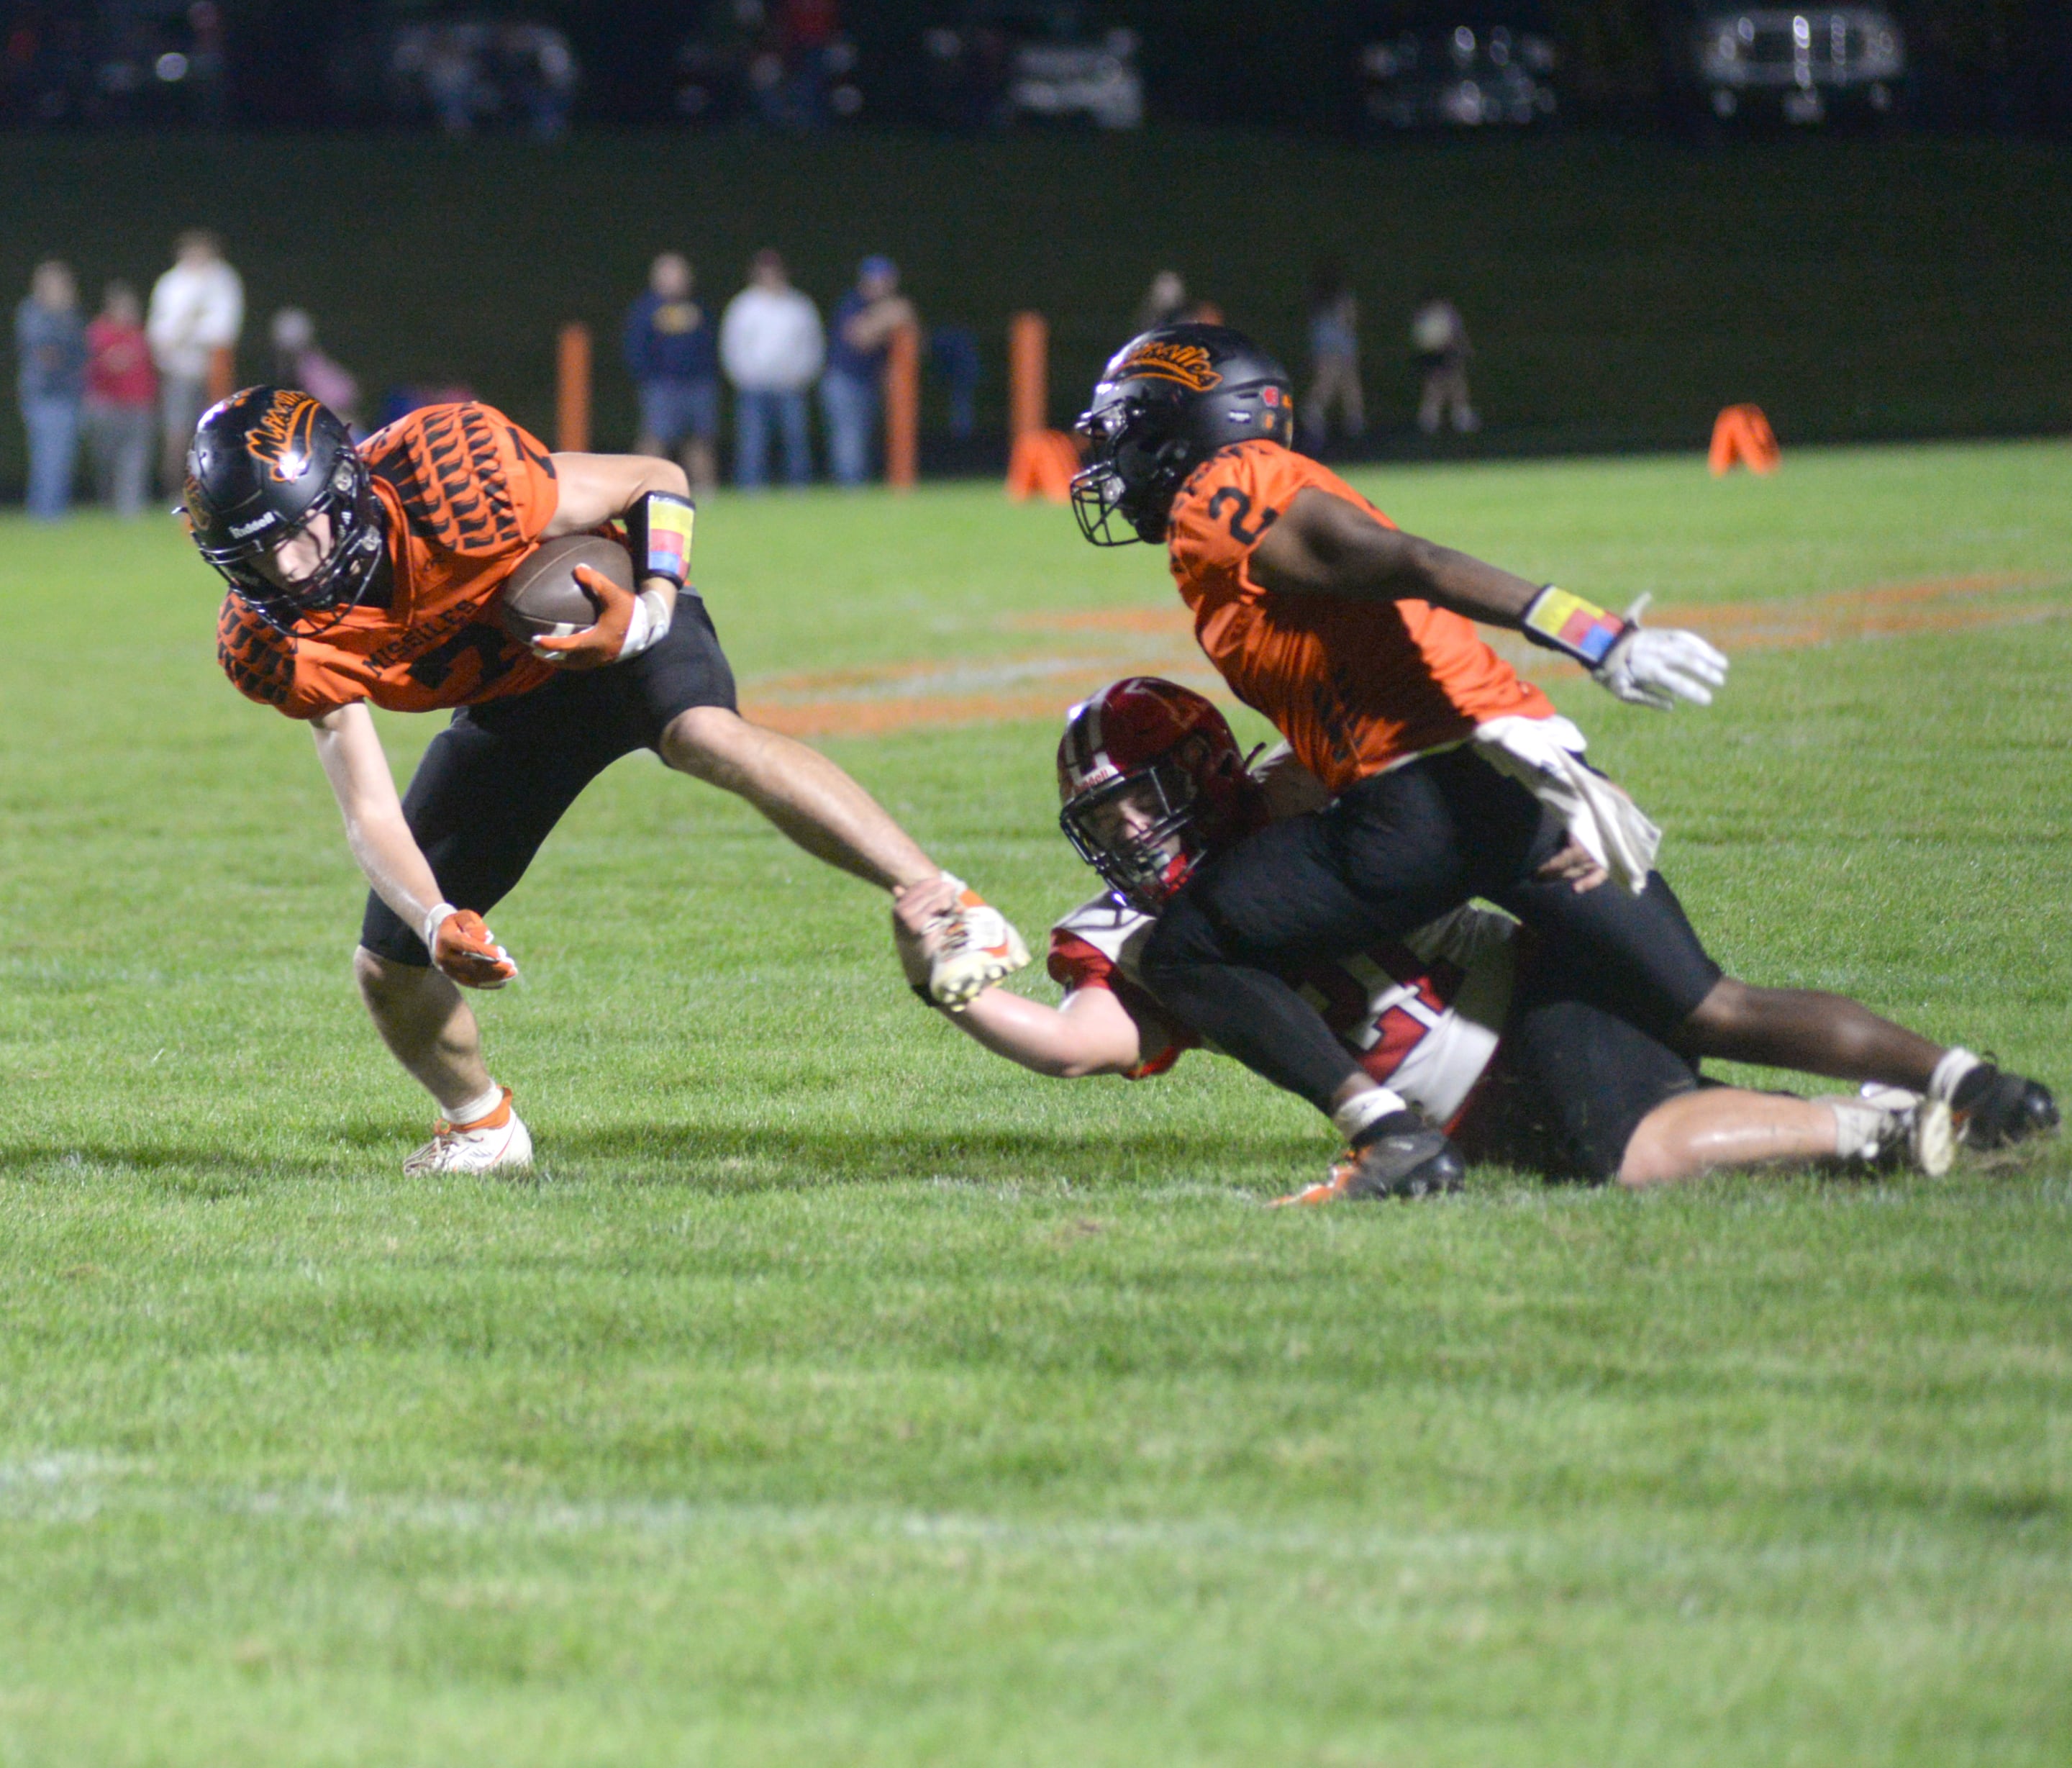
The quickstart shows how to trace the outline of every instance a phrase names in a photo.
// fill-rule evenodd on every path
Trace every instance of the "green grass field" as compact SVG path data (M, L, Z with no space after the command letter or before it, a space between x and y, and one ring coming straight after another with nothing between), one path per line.
M361 893L305 735L232 693L213 665L211 582L170 528L0 526L0 1730L4 1764L1302 1763L1322 1765L2062 1764L2072 1747L2072 1163L2058 1146L1931 1183L1741 1178L1642 1198L1480 1174L1457 1200L1281 1215L1258 1207L1332 1152L1308 1111L1207 1058L1150 1085L1045 1083L984 1056L911 1001L871 893L804 860L734 803L636 758L598 783L495 920L527 981L483 1006L497 1074L516 1086L543 1157L531 1183L402 1180L430 1111L380 1053L348 986ZM1835 986L2069 1088L2072 450L2035 445L1790 456L1776 480L1711 482L1693 459L1399 471L1362 483L1404 523L1620 605L1641 589L1719 623L1737 673L1711 712L1655 717L1565 677L1556 693L1668 833L1663 862L1723 961L1751 979ZM837 670L836 701L1071 691L1149 646L1170 592L1154 554L1085 548L1065 516L963 487L888 498L715 500L701 528L701 579L746 685ZM1033 934L1087 890L1054 824L1050 720L910 727L828 746ZM431 723L388 724L400 768Z

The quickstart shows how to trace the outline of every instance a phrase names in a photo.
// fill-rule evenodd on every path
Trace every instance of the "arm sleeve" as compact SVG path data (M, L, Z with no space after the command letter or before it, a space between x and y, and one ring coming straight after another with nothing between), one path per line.
M536 543L559 506L556 473L546 446L493 407L473 402L423 408L380 432L366 445L369 467L397 492L412 535L446 553L487 561L516 556Z
M248 698L295 720L307 720L367 697L364 693L341 682L336 693L326 693L325 685L315 672L298 668L293 641L282 638L243 608L234 596L227 596L219 615L217 660L232 685Z

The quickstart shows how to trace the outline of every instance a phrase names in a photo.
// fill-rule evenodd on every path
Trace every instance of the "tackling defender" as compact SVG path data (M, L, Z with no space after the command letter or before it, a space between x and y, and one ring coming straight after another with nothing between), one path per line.
M1170 1014L1264 1076L1332 1113L1353 1145L1351 1188L1388 1192L1457 1164L1457 1153L1356 1063L1283 974L1292 967L1353 956L1479 896L1508 911L1589 981L1597 1001L1678 1052L1898 1084L1952 1106L1973 1143L1988 1145L2054 1128L2058 1113L2048 1090L1959 1050L1944 1051L1838 997L1809 991L1753 989L1725 977L1705 952L1652 863L1660 834L1626 795L1584 761L1582 734L1474 635L1470 619L1510 627L1580 662L1619 698L1667 709L1679 697L1704 705L1726 676L1727 660L1696 634L1642 628L1581 599L1405 532L1335 475L1292 450L1293 391L1285 371L1239 332L1184 324L1144 333L1112 359L1079 424L1093 458L1074 482L1075 513L1096 545L1161 541L1202 648L1240 698L1269 717L1334 800L1322 814L1263 829L1201 869L1167 906L1142 953L1144 980Z
M941 879L934 998L952 1006L1028 960L1018 936L997 912L937 867L858 784L818 752L738 716L732 673L701 599L687 582L693 513L680 468L648 457L553 453L500 412L475 402L421 409L355 446L341 421L306 393L262 386L237 393L204 415L188 458L184 508L196 546L229 585L219 619L219 660L241 693L309 726L370 890L353 967L364 1001L384 1043L441 1108L432 1140L405 1162L405 1173L482 1171L528 1163L531 1137L483 1062L479 1025L458 989L500 988L518 972L482 918L516 884L547 835L587 783L613 761L644 746L673 768L740 795L813 856L894 893ZM637 594L578 567L602 612L589 629L521 644L496 620L494 603L507 578L543 540L623 524L635 561ZM369 705L398 711L454 710L399 801Z
M1561 1178L1651 1186L1731 1167L1822 1164L1851 1170L1903 1163L1932 1174L1947 1170L1954 1149L1950 1108L1897 1088L1811 1100L1705 1083L1695 1063L1593 998L1589 977L1493 911L1462 906L1393 941L1340 960L1291 967L1283 978L1316 1005L1350 1062L1453 1135L1466 1157ZM1062 827L1109 890L1059 921L1050 936L1050 972L1068 992L1054 1009L994 987L980 992L956 1021L976 1042L1037 1072L1067 1078L1115 1073L1137 1079L1164 1073L1201 1039L1175 1024L1145 986L1141 960L1162 913L1198 867L1272 820L1312 818L1327 802L1322 787L1282 750L1250 771L1221 713L1198 693L1157 678L1128 678L1071 709L1057 756ZM894 911L895 934L909 977L920 988L943 886L924 886L902 896ZM1326 1179L1279 1202L1311 1204L1362 1194L1350 1156ZM1463 1170L1458 1157L1421 1166L1393 1194L1416 1195L1457 1188Z

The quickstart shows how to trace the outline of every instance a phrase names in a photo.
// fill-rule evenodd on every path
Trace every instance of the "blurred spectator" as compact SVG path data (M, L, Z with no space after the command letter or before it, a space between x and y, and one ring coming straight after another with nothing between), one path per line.
M701 306L692 298L695 281L691 265L680 253L666 252L656 256L651 266L648 290L628 310L623 335L624 356L638 393L640 427L634 452L668 458L678 453L694 493L710 490L717 480L716 447L720 417L717 335Z
M818 376L824 360L824 339L818 311L809 298L791 286L783 261L775 250L758 251L751 262L749 286L731 299L722 318L719 345L722 363L736 392L736 477L744 487L759 487L767 482L769 431L775 423L783 432L785 478L791 485L804 485L812 476L807 389Z
M341 419L358 440L366 434L360 413L360 388L355 377L318 346L313 319L306 310L286 306L275 311L269 327L274 356L274 380L279 384L298 388L312 395Z
M28 445L27 511L33 517L56 520L66 514L76 460L87 358L84 328L78 310L76 282L68 265L51 259L38 265L32 273L30 294L18 306L15 320L19 397Z
M476 399L476 392L467 384L456 381L430 381L397 385L388 389L383 398L380 415L382 426L393 423L413 412L430 405L466 403Z
M158 278L151 294L146 329L160 380L162 430L161 480L169 493L182 483L186 453L208 398L211 357L217 348L233 348L242 329L245 294L237 273L222 258L216 236L205 230L189 230L177 237L175 265Z
M1470 434L1480 429L1481 421L1470 400L1466 366L1472 352L1461 314L1450 301L1433 294L1420 303L1412 317L1412 339L1423 382L1418 419L1419 428L1428 435L1437 434L1444 418L1457 433Z
M1356 302L1342 265L1334 260L1320 261L1313 273L1310 292L1309 341L1314 379L1301 409L1303 426L1312 446L1320 446L1329 439L1332 407L1338 407L1346 438L1358 438L1365 430L1363 398L1359 375Z
M931 327L927 340L928 361L943 384L948 401L949 434L960 440L970 438L976 430L976 393L980 375L980 354L977 335L968 326Z
M1177 271L1168 269L1158 271L1152 279L1137 314L1137 329L1141 332L1181 321L1189 304L1184 281Z
M898 292L898 269L890 257L875 254L861 261L857 284L837 304L820 391L828 432L831 475L839 484L861 485L870 475L873 435L878 417L884 371L892 333L900 327L919 324L913 303Z
M85 330L88 350L85 415L98 498L125 519L137 516L144 508L156 424L158 381L142 322L142 305L136 290L125 282L113 281L106 285L101 312Z

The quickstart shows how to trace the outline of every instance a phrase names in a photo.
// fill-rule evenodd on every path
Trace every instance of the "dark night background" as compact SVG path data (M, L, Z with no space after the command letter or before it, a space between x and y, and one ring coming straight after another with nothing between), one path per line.
M1331 0L1242 5L1230 0L1107 0L1071 8L1087 26L1126 25L1137 32L1153 119L1326 131L1343 125L1347 68L1360 41L1388 30L1498 17L1543 22L1563 51L1562 95L1569 115L1585 121L1646 127L1664 95L1665 50L1692 0ZM326 68L341 36L388 19L487 13L556 22L569 34L586 71L581 115L592 122L640 123L668 116L668 66L676 42L708 14L702 0L639 4L639 0L533 0L524 5L432 6L357 0L221 0L232 65L232 116L242 125L294 129L325 126L336 112ZM1939 130L2063 130L2072 124L2072 5L2066 0L1893 0L1908 38L1915 119ZM923 28L967 15L960 0L847 0L840 18L882 84L895 84ZM92 14L93 6L13 0L0 14L40 27Z
M435 9L310 0L223 0L228 77L219 127L0 129L0 286L13 301L43 256L72 261L90 300L107 276L150 286L182 226L220 229L249 297L240 372L264 373L265 317L285 303L310 309L327 345L373 390L459 381L543 431L552 426L554 329L579 318L598 336L598 442L631 442L631 393L615 358L618 320L658 249L688 250L715 302L733 292L750 250L775 245L825 310L868 251L892 252L928 324L969 327L982 349L980 454L944 450L940 389L927 393L927 463L989 470L1001 443L1007 317L1033 306L1053 323L1052 419L1067 421L1156 269L1169 266L1300 367L1311 265L1341 258L1360 301L1374 450L1420 452L1407 316L1424 292L1449 293L1468 319L1484 433L1444 446L1486 452L1699 446L1721 404L1753 399L1794 442L2072 430L2072 4L2066 0L1897 0L1910 60L1904 121L1873 131L1815 129L1699 139L1671 124L1667 52L1688 12L1660 0L1453 0L1240 6L1229 0L1120 0L1079 9L1084 24L1136 31L1149 114L1141 130L1032 128L960 136L922 129L897 101L924 27L964 15L964 0L851 0L841 9L874 101L857 126L818 135L684 125L670 110L673 47L707 15L705 5L503 4L499 14L559 22L584 68L573 129L559 140L444 137L429 127L343 129L328 69L340 41ZM1559 43L1560 126L1374 139L1350 131L1357 45L1379 31L1501 15L1541 24ZM0 1L10 55L97 10ZM0 495L21 485L20 429L0 422Z

